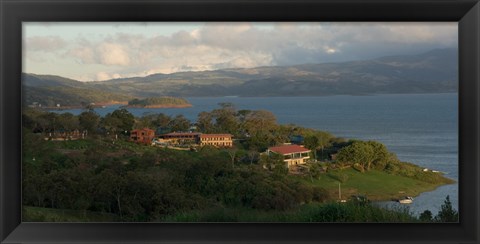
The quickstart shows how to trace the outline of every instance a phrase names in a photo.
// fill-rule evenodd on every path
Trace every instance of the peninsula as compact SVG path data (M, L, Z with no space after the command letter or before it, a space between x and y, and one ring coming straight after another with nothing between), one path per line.
M124 107L131 108L181 108L192 107L192 106L185 98L169 97L164 96L166 97L156 97L141 99L136 99L130 100L126 106Z

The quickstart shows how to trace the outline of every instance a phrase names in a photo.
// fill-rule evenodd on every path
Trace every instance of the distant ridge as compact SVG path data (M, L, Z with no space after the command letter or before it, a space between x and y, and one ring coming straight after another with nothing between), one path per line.
M23 74L24 98L28 105L33 102L46 102L53 104L67 100L68 105L77 105L81 102L102 102L102 97L126 102L134 98L140 98L164 96L181 97L228 96L310 96L343 95L385 94L402 93L429 93L456 92L458 88L458 49L454 48L447 49L436 49L416 55L405 55L389 56L368 60L354 61L337 63L305 64L299 65L213 70L215 71L183 72L168 74L154 74L144 77L134 77L95 82L81 82L59 76L47 75ZM89 97L83 96L78 91L89 92Z

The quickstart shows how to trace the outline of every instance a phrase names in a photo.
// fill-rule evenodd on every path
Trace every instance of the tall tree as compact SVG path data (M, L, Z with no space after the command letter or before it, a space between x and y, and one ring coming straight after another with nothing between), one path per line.
M171 120L169 125L172 131L185 131L189 130L190 126L190 121L182 115L177 115Z
M320 145L319 138L313 135L309 135L304 138L304 146L313 151L315 160L317 160L317 149Z
M109 113L104 117L103 122L104 127L109 131L113 132L115 134L119 133L119 132L127 134L130 130L131 131L134 125L135 121L134 117L128 110L124 109L120 109L116 110L111 113Z
M337 161L362 165L364 169L370 170L372 164L378 161L384 161L390 159L390 154L387 149L383 144L373 141L363 142L365 141L355 141L350 145L339 150L337 157Z
M214 132L213 117L213 116L211 113L202 111L198 114L197 123L198 128L201 132L206 133L210 133Z
M79 124L81 129L84 130L88 131L88 133L94 133L97 131L99 124L100 120L100 116L96 113L93 111L89 111L91 110L83 112L79 115Z
M453 209L451 201L449 196L447 196L444 202L445 203L441 205L441 210L440 210L435 218L437 221L442 222L458 222L459 220L459 216L458 212L454 209Z
M79 122L78 117L70 113L63 113L58 116L57 121L56 119L59 128L65 132L65 137L67 136L67 132L71 132L79 128Z
M220 103L218 104L222 107L220 109L216 109L212 111L212 114L215 120L216 132L223 133L230 133L235 135L238 136L237 134L239 125L236 115L236 110L233 104L231 103Z

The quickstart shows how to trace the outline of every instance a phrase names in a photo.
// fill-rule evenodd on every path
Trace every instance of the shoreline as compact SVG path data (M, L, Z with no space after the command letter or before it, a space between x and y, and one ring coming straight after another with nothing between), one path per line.
M175 104L160 104L156 105L144 105L146 106L138 105L127 105L121 107L123 108L186 108L193 107L193 105L191 104L185 104L181 105Z
M75 105L61 106L59 107L55 106L51 106L37 107L41 109L52 110L61 110L80 109L86 109L87 106L91 106L93 108L99 108L116 105L126 105L129 103L126 101L111 101L107 102L101 102L88 105Z

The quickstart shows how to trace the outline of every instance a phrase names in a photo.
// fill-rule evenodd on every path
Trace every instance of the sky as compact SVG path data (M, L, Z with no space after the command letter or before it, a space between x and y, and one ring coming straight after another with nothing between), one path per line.
M458 22L452 22L383 22L354 23L316 22L166 22L132 23L117 22L113 23L45 22L23 22L23 72L29 73L57 75L82 81L97 81L129 77L146 76L157 73L170 73L186 71L198 71L231 68L247 68L263 66L284 66L309 63L324 63L371 59L383 56L417 54L438 48L456 48L458 44Z

